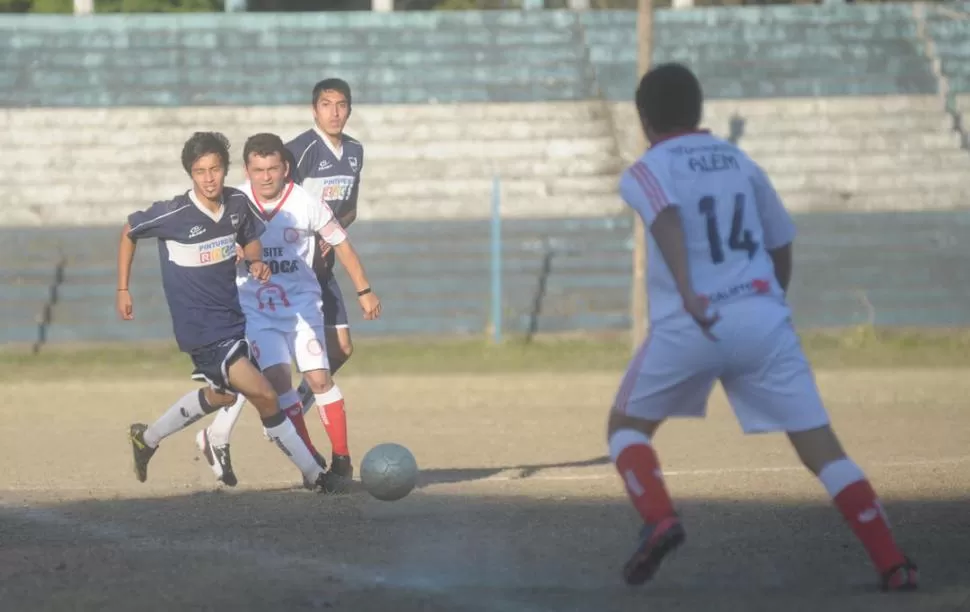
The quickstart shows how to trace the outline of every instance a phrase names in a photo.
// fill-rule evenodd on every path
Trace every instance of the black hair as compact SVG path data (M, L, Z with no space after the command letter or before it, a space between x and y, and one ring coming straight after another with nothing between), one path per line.
M654 132L659 134L696 129L699 125L702 117L703 93L698 79L688 67L677 63L665 63L657 66L648 71L641 80L635 94L635 103L642 123L649 125Z
M314 87L312 93L312 99L311 104L315 106L321 94L326 91L336 91L343 94L347 102L348 110L352 107L352 103L351 88L347 82L338 78L329 78L319 81Z
M282 140L278 135L271 133L259 133L249 137L244 145L243 154L243 162L247 165L251 154L255 154L261 157L267 157L278 153L283 161L288 160L287 150Z
M225 170L228 171L229 165L229 141L223 134L216 132L195 132L185 143L182 150L181 158L183 167L190 176L192 165L202 157L211 154L215 154L219 156Z

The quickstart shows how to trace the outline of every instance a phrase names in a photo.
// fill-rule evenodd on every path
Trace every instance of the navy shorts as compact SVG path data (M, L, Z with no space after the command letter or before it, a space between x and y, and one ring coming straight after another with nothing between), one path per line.
M327 327L349 327L348 317L341 290L334 275L332 273L327 280L321 282L322 296L322 309L324 316L324 322Z
M228 367L239 358L247 358L258 367L249 343L245 337L240 336L222 341L197 349L189 354L195 368L192 374L193 380L205 381L216 391L221 393L230 392L237 393L228 382Z

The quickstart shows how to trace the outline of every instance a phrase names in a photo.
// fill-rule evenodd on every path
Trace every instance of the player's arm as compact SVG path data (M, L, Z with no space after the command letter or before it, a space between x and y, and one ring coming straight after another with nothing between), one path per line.
M326 206L318 206L314 211L313 226L320 240L331 247L353 283L365 319L369 320L378 318L381 311L381 304L379 299L372 289L363 266L358 255L341 224L334 218L331 210Z
M718 319L717 315L710 316L707 311L708 301L694 290L682 221L679 206L672 201L671 192L644 161L639 161L623 174L620 185L622 198L638 213L654 239L671 273L686 310L709 337L713 339L708 330Z
M796 235L796 230L792 219L767 175L760 167L756 166L751 181L757 209L764 233L764 246L772 261L776 278L783 291L787 293L793 270L793 242Z
M116 309L122 320L133 320L133 305L129 289L131 268L136 250L136 243L129 235L132 227L127 222L123 227L119 243L118 254L117 288L116 295Z
M118 264L116 294L116 310L122 320L133 320L133 303L129 289L131 269L136 250L136 241L143 238L163 238L165 234L165 225L167 220L178 211L178 207L175 203L167 201L158 201L146 210L134 212L129 217L121 232L118 250Z
M270 279L271 273L269 266L262 261L263 249L259 238L265 231L265 224L256 215L252 204L248 203L237 230L236 241L242 248L244 258L251 275L262 283L266 283Z

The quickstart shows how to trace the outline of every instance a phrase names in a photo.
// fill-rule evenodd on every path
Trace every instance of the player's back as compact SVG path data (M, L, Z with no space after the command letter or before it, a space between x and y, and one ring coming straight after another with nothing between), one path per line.
M694 290L708 297L714 307L750 298L781 305L787 311L782 290L775 277L773 263L767 250L788 244L794 238L794 226L763 171L739 147L705 132L682 135L657 143L624 174L621 183L624 198L641 212L648 224L668 205L679 205ZM686 316L673 278L653 237L649 235L648 284L651 320L655 323L667 319Z

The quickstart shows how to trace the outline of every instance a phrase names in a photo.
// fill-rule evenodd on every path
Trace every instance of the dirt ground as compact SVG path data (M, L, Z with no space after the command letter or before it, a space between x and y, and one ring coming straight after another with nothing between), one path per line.
M346 377L339 381L347 397L352 445L357 461L375 443L397 440L413 450L422 469L420 487L404 500L385 504L360 491L337 499L298 490L299 474L262 435L254 411L246 414L235 431L232 456L241 482L235 489L219 488L192 443L198 424L164 441L151 464L147 484L135 481L125 432L132 421L149 422L193 385L189 380L8 383L0 433L0 611L308 610L559 611L569 610L840 611L970 610L970 415L970 370L821 372L819 380L843 442L880 491L904 549L921 565L925 589L911 595L879 595L866 557L828 501L820 484L800 467L783 437L743 437L718 390L708 420L668 423L656 440L671 489L688 530L688 542L646 587L631 590L622 583L619 570L635 542L637 519L606 456L604 420L618 374ZM323 427L314 418L310 430L326 449Z

